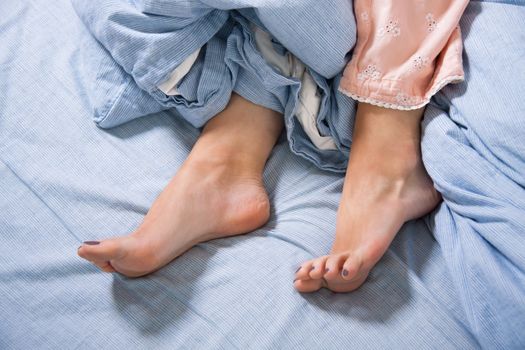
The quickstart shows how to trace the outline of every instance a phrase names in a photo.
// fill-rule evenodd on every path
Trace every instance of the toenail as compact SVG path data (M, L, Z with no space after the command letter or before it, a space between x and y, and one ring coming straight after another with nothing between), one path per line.
M344 269L342 272L342 274L344 277L348 276L348 270Z
M98 241L84 241L83 244L90 245L97 245L101 243Z
M301 266L299 266L295 272L296 273L303 267Z
M310 270L311 271L315 269L315 266L312 266Z
M325 269L325 273L329 272L330 270L331 269L327 268Z

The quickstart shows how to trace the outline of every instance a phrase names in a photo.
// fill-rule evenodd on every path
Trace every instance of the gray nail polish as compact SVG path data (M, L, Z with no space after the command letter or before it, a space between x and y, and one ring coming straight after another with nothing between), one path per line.
M101 243L98 241L84 241L83 244L88 245L97 245Z
M342 272L342 276L346 277L347 275L348 277L348 272L345 268Z
M301 266L299 266L295 272L296 273L303 267Z
M315 266L312 266L310 270L311 271L315 269Z
M325 273L329 272L330 270L331 269L327 268L325 269Z

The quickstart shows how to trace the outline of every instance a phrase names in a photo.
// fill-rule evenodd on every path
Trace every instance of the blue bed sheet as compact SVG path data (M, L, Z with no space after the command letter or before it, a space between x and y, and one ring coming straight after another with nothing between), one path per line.
M432 216L406 224L364 286L352 294L337 294L326 290L303 296L292 288L293 273L300 262L328 251L335 231L335 215L343 177L322 171L291 153L286 142L276 146L265 172L265 181L274 208L269 223L252 234L202 243L151 276L132 280L116 274L104 274L75 255L80 241L128 233L139 224L146 211L185 158L199 131L169 112L160 112L109 130L100 130L91 122L94 107L88 90L95 71L85 65L84 41L93 40L67 0L0 1L0 247L0 349L208 349L329 349L372 348L428 349L523 348L525 341L524 215L523 104L513 100L518 92L503 89L509 81L520 81L519 56L523 60L524 30L517 25L525 12L518 2L482 3L472 2L462 23L464 29L467 73L473 90L466 93L464 84L444 91L426 113L423 150L426 163L445 201ZM478 64L475 58L486 56L489 43L506 65ZM473 106L472 93L492 97L495 103Z

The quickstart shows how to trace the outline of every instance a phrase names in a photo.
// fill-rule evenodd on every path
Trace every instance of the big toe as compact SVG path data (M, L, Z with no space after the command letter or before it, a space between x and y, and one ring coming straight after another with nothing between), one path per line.
M100 241L86 241L79 247L78 251L78 255L83 258L92 262L107 262L111 260L120 259L125 255L126 248L126 238L124 237L122 238L117 238Z
M327 285L326 287L334 292L342 293L351 292L361 287L367 278L368 274L364 274L358 276L351 280L346 280L341 277L339 277L332 279L327 279Z

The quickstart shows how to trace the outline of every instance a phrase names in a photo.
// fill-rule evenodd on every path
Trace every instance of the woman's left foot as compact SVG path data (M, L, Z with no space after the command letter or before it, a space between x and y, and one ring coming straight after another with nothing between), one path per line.
M336 292L347 292L355 290L363 284L371 270L384 254L397 233L405 222L426 215L435 208L441 199L424 167L421 157L418 134L416 139L399 142L393 147L381 143L379 138L368 136L363 138L357 137L354 141L340 205L338 210L335 241L329 255L310 260L301 265L295 276L294 287L301 292L312 292L324 287Z

